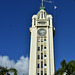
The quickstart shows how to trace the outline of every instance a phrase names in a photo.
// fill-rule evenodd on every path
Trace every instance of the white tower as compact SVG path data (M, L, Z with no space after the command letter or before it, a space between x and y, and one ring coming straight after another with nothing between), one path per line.
M54 60L54 49L53 34L54 30L52 22L52 15L46 13L48 12L45 11L45 7L41 7L39 13L38 11L37 15L33 15L32 20L32 27L30 28L31 36L31 43L30 52L30 56L29 71L29 75L54 75L55 71Z

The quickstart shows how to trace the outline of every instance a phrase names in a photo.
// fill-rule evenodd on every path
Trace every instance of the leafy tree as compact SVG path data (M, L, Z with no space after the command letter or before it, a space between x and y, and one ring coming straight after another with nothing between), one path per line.
M55 75L64 75L62 74L66 73L66 75L75 75L75 61L73 60L67 63L66 62L64 59L60 64L61 64L61 68L56 71Z

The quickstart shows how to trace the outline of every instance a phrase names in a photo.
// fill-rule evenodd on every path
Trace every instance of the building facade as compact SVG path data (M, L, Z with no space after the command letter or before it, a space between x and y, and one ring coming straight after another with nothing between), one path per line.
M46 13L48 12L45 11L45 7L40 7L40 11L35 15L33 15L32 20L32 27L30 28L31 36L31 43L30 52L30 56L29 71L29 75L54 75L55 71L54 56L54 44L53 40L54 34L53 35L54 31L52 19L52 15Z

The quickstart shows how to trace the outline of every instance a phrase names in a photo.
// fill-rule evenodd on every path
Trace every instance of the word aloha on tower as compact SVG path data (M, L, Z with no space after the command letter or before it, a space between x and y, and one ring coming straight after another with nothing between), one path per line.
M31 43L30 52L30 56L29 71L29 75L54 75L55 71L55 67L54 64L55 66L54 61L54 44L53 40L54 34L53 36L54 31L52 19L52 15L48 14L45 10L45 7L41 6L43 7L40 7L40 11L35 15L33 15L32 20L32 27L30 28L31 36Z

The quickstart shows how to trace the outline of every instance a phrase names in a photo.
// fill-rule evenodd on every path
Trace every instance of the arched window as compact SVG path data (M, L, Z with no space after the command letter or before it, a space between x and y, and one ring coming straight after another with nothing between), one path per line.
M41 71L41 75L43 75L43 71Z
M34 25L36 25L36 19L34 17Z
M41 65L37 64L37 68L40 68L40 66Z
M41 18L43 18L43 12L41 12Z
M46 18L46 13L44 11L44 18Z
M40 17L40 13L38 16L38 20Z
M43 62L41 60L41 68L43 68Z
M43 53L41 53L41 59L43 59Z
M48 18L49 24L50 26L50 18Z

